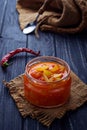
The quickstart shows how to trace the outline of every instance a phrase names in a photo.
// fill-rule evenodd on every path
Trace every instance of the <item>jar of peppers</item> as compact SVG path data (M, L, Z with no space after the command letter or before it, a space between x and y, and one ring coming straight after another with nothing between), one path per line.
M25 70L24 77L24 90L25 98L32 104L41 107L48 108L57 107L62 105L66 103L68 100L70 96L71 80L70 72L70 68L68 64L63 60L59 58L51 56L42 56L35 58L27 63Z

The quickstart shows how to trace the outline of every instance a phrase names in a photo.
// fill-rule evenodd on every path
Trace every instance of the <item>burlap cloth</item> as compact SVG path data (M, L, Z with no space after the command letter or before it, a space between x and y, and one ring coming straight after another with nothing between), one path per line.
M47 0L49 1L47 6L44 9L44 13L39 17L37 25L36 32L37 34L37 30L40 29L42 31L50 31L58 33L75 33L80 32L85 29L87 29L87 0ZM34 21L37 15L38 11L43 4L45 0L19 0L19 2L17 2L17 6L16 6L19 13L19 21L21 29L23 29L26 25L32 21Z
M39 120L43 125L50 126L52 122L53 122L55 118L60 118L58 119L62 118L65 113L70 110L73 110L79 107L85 102L87 101L87 85L82 82L72 71L71 73L72 81L71 90L71 94L70 98L68 102L62 106L57 108L50 108L48 109L36 107L37 106L32 105L25 99L24 94L23 76L23 74L17 77L9 82L4 81L5 86L7 86L9 90L11 95L15 102L20 112L23 117L30 116L35 119Z

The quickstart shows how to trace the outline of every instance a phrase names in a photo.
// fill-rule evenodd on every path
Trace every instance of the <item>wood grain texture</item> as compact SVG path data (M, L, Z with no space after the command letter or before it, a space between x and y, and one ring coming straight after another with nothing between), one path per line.
M3 23L6 10L7 4L7 0L1 0L0 3L0 13L1 11L0 16L0 37L2 32L3 27Z
M66 36L62 35L63 36L59 35L60 36L56 35L55 38L56 48L56 52L57 56L63 59L67 62L68 62L68 63L73 71L86 83L87 83L87 58L86 60L87 55L86 51L87 47L86 45L87 43L87 39L84 33L84 37L83 39L83 34L79 34L77 35L64 35Z
M11 2L8 0L7 3L7 5L4 3L6 5L6 9L4 6L5 10L5 17L2 19L4 19L3 24L1 35L1 36L5 38L9 38L24 42L26 42L26 35L23 34L19 26L18 15L18 13L16 9L16 0L14 0Z
M36 51L40 50L41 51L41 55L46 56L44 55L60 57L66 61L67 61L73 71L86 83L87 83L87 32L85 32L75 35L67 35L55 34L51 33L39 32L40 37L39 38L39 39L35 37L34 33L27 36L23 34L21 30L20 29L18 19L18 13L16 10L16 0L12 0L12 2L9 0L0 0L0 51L0 60L4 55L10 51L19 47L27 47L32 49ZM10 62L14 62L5 70L3 70L0 66L0 130L51 130L86 130L87 128L87 103L86 103L80 108L72 112L68 112L61 120L55 120L52 124L50 128L48 128L39 123L39 122L28 117L24 119L21 116L15 104L8 91L8 89L3 86L2 81L4 78L7 82L20 74L24 73L25 66L28 61L35 57L34 55L24 53L20 53L13 57L10 61Z
M3 70L0 66L0 75L1 73L0 80L0 109L1 107L0 112L0 118L1 116L0 121L0 129L2 130L6 130L8 128L9 130L13 130L17 129L17 130L22 128L22 119L18 110L8 91L9 90L4 87L6 86L3 86L2 81L5 80L9 81L10 80L16 76L24 72L25 62L25 55L26 55L24 52L23 54L19 54L9 61L12 62L13 62L13 64L9 66L6 70ZM0 45L2 49L0 51L0 59L7 53L12 50L16 49L18 47L24 47L24 43L21 42L20 44L19 42L9 39L0 39Z

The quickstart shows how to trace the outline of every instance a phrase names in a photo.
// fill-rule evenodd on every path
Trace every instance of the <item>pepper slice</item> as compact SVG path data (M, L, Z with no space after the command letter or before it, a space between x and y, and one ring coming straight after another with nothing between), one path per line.
M43 63L39 63L32 66L29 73L32 77L36 78L36 79L48 82L58 81L62 79L66 73L66 70L62 65L51 62L47 62Z

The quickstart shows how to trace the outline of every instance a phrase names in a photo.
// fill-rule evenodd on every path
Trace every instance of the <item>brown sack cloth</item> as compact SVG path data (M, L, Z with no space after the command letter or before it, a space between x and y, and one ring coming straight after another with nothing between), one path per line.
M10 93L14 100L20 112L23 117L30 116L33 118L34 118L40 121L43 125L50 126L52 122L53 122L55 118L59 118L59 119L63 117L66 112L70 110L73 110L79 107L85 102L87 101L87 85L82 82L72 71L71 74L72 79L71 90L71 95L69 101L67 103L60 107L54 108L48 108L48 109L37 107L33 105L32 105L25 99L24 94L24 88L23 79L23 75L21 75L17 77L9 82L4 81L4 83L9 89Z
M45 5L43 5L45 0L19 0L16 7L19 13L19 20L21 29L23 29L26 25L32 21L34 21L41 6L43 6L42 7L44 11L42 15L39 17L37 26L36 31L40 28L40 30L44 31L48 31L48 30L53 32L64 33L76 33L81 31L85 29L87 29L87 0L47 0L48 2L46 6L47 7L43 7Z

